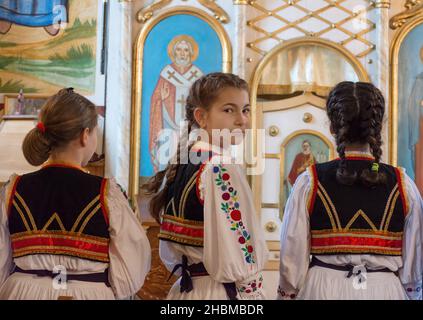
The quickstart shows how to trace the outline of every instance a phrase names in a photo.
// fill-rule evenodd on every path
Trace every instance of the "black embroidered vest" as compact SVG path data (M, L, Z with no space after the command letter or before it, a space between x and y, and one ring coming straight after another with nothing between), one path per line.
M103 262L109 262L109 246L108 215L105 194L107 186L107 179L87 174L80 169L64 165L51 164L38 171L18 177L15 181L8 203L8 215L9 229L12 242L13 258L35 254L52 254L72 256Z
M402 255L402 239L405 217L408 211L404 182L401 170L386 164L380 164L379 171L385 173L387 180L386 184L368 188L356 183L351 186L339 184L336 180L336 173L340 159L315 165L308 168L311 179L311 187L309 195L308 208L310 216L311 242L311 254L367 254ZM356 157L349 157L349 167L360 173L363 169L371 167L371 159Z
M191 160L186 164L182 164L178 167L174 182L170 185L168 190L164 212L162 218L160 229L159 238L163 240L167 240L186 245L201 247L203 246L203 233L204 210L202 198L200 194L199 181L202 172L207 162L211 158L212 153L208 151L199 151L196 155L194 164ZM193 155L193 150L189 155ZM194 160L194 157L189 158Z

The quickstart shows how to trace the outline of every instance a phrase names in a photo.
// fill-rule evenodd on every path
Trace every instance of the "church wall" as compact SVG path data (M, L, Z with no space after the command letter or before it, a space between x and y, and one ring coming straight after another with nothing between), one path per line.
M308 32L302 33L297 30L285 30L274 37L268 36L274 31L284 27L286 22L302 16L304 12L287 8L276 16L267 12L281 5L285 1L262 0L247 4L233 5L233 1L220 0L216 2L230 15L230 23L222 24L231 40L233 53L232 71L250 82L258 65L269 51L285 41L305 36L328 40L341 45L355 56L368 74L371 81L383 91L388 106L389 100L389 45L394 33L389 27L389 18L403 10L403 1L375 1L361 0L348 0L341 4L351 12L346 13L338 8L335 0L332 10L319 11L324 0L297 1L307 12L301 28ZM113 92L107 95L107 118L111 120L106 125L106 174L114 177L126 188L128 187L131 108L131 98L130 94L132 65L133 61L132 50L142 26L135 18L137 11L154 2L150 1L122 1L111 4L111 13L110 26L112 34L109 45L108 89L113 88ZM265 283L269 300L275 298L279 275L277 268L265 271ZM152 19L163 11L178 6L192 6L212 14L197 1L174 0L170 5L153 13ZM388 128L386 124L383 133L383 161L388 161ZM350 19L346 33L340 27L332 27L350 14ZM368 12L359 20L354 22L353 11L368 8ZM316 14L323 14L326 23L314 18ZM274 260L278 260L278 254L275 249L272 254ZM318 32L328 27L332 29L322 34Z
M106 84L107 88L106 101L108 107L106 110L106 120L105 137L105 176L114 177L126 190L128 186L129 167L131 100L132 62L132 24L133 16L132 3L127 1L110 1L109 20L109 26L107 80Z
M245 61L245 78L251 79L258 64L268 52L276 46L288 40L306 36L310 36L340 44L357 57L364 68L369 75L372 82L381 89L386 97L388 97L388 85L389 49L387 37L388 33L388 8L380 1L376 1L376 8L370 5L370 1L364 0L351 0L339 4L335 3L332 8L321 11L328 3L322 0L314 1L294 1L306 10L300 10L294 6L290 6L269 16L269 11L282 6L279 1L263 0L247 6L247 29L245 43L247 47ZM305 32L292 28L285 29L273 36L269 36L269 34L287 26L286 21L292 22L298 19L305 20L298 24ZM353 12L362 10L366 8L370 9L367 13L358 15L358 19L353 17ZM349 19L349 21L326 32L327 28L339 23L343 19ZM383 133L384 141L388 138L387 127ZM328 22L323 22L313 16L323 17ZM350 13L339 9L342 4L342 9L347 9ZM386 149L383 155L387 155Z
M95 54L96 58L95 81L95 88L93 93L89 94L85 94L85 96L95 103L98 106L104 106L105 82L105 75L101 73L101 60L103 33L103 0L98 0L98 9L96 20L97 18L97 29L96 50ZM36 94L45 95L50 95L56 92L55 90L47 86L44 86L37 91ZM19 30L18 32L24 33L28 31L28 27L24 27L13 24L12 28ZM13 94L16 92L2 92L0 95L0 104L4 104L4 94ZM4 35L0 35L0 40L7 39L8 34ZM51 52L53 53L57 50L52 48ZM51 40L55 40L55 38L51 37ZM47 36L41 39L45 40ZM0 48L0 50L0 56L2 53ZM27 84L29 87L30 85L28 82ZM1 77L1 71L0 73L0 79Z
M149 1L129 1L111 2L111 15L110 24L111 36L109 48L114 48L109 51L109 81L114 91L108 98L114 109L109 111L115 122L106 124L107 130L105 145L107 150L106 173L114 176L126 187L128 186L129 164L129 147L130 136L129 113L130 99L126 94L131 85L128 69L132 67L132 50L142 25L135 18L136 12L153 2ZM272 32L282 27L284 23L272 16L262 19L257 19L265 14L266 10L275 9L275 1L266 0L256 1L262 10L258 10L255 5L233 5L232 1L216 1L230 15L230 23L222 24L232 42L233 56L233 71L246 79L251 80L255 69L266 53L285 40L310 35L288 30L279 35L282 42L271 38L261 41L257 40L266 37L266 32ZM388 88L389 48L387 35L392 36L392 31L389 31L388 22L389 17L402 10L402 6L395 0L392 9L388 11L387 7L372 8L371 12L366 16L368 24L375 23L375 28L358 39L349 42L345 47L354 54L358 54L369 49L368 53L358 58L374 83L383 90L384 94L388 99ZM175 0L169 5L155 13L151 19L160 12L178 6L190 6L203 10L207 13L213 14L196 1ZM345 38L345 34L335 29L320 36L336 43ZM369 5L369 0L350 0L342 4L346 7L352 6L360 9ZM319 10L318 4L325 1L303 1L299 3L310 12ZM308 29L312 30L325 27L323 23L314 20L305 21ZM279 17L292 20L294 10L282 10ZM325 18L334 22L339 10L323 14ZM127 38L118 40L118 35L122 36L124 32L130 34L131 48L127 48L128 42ZM132 23L122 26L122 7L126 16ZM384 140L389 139L386 126L383 135ZM383 147L385 162L387 153L387 143ZM118 76L118 69L125 81ZM375 45L375 50L371 50L370 45ZM115 126L115 124L126 124L123 126ZM123 62L117 58L122 57ZM349 30L354 30L350 25ZM257 27L262 30L257 32Z
M47 33L43 26L30 27L12 24L8 32L0 35L0 60L4 61L4 57L10 60L7 65L3 64L0 70L0 134L6 134L1 128L8 128L10 125L2 126L2 117L5 113L4 106L6 95L12 97L17 96L20 89L24 89L24 99L28 101L32 95L42 97L43 101L63 87L74 87L76 92L80 93L92 101L96 105L100 115L99 122L98 147L96 151L99 156L103 151L103 131L105 103L105 74L102 74L103 26L104 13L103 0L85 1L82 5L76 0L67 1L68 5L69 22L55 35ZM4 152L1 161L3 175L0 179L0 183L4 181L4 177L14 173L22 174L35 169L27 163L23 156L20 144L26 134L33 126L33 120L20 118L18 123L11 124L19 127L19 137L15 140L7 140L6 135L2 137L3 149L9 152ZM84 46L94 49L86 66L69 53L73 49L83 51ZM99 167L90 172L102 172L101 161L98 161ZM97 11L93 13L92 11L84 12L85 8L92 8L97 6ZM16 154L16 158L11 159L9 154ZM92 28L94 19L97 25ZM3 86L8 82L14 85ZM54 56L63 58L54 60ZM81 22L78 28L77 19ZM32 117L36 118L35 112Z

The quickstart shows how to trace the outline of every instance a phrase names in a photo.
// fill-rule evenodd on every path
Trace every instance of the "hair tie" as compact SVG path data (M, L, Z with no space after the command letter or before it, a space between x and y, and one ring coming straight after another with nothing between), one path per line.
M376 172L378 172L379 168L379 164L375 162L372 164L372 166L371 171Z
M36 126L39 131L44 134L46 130L45 126L42 122L38 122Z

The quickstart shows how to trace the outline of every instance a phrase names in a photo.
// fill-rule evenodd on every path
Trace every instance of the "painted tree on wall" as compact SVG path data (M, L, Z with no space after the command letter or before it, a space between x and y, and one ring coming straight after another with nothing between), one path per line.
M95 89L96 53L98 0L44 0L16 1L0 0L0 93L15 93L22 89L26 92L32 92L50 94L63 87L73 87L86 95L93 94Z

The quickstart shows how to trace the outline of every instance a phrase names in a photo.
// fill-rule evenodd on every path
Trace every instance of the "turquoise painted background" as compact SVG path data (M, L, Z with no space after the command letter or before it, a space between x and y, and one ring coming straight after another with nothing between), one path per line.
M423 63L420 59L419 51L423 46L423 23L415 28L407 35L402 44L399 52L398 69L399 72L398 77L398 165L405 168L408 175L413 179L415 178L414 161L414 153L411 147L409 138L411 131L416 130L420 128L411 126L409 122L409 118L408 105L413 86L417 76L423 74ZM422 115L416 114L411 117L421 117ZM423 98L423 86L420 91Z
M141 121L140 172L140 177L148 177L152 176L154 172L149 149L150 104L152 95L162 69L171 62L167 52L167 47L170 41L175 37L179 35L187 35L192 37L197 42L199 49L199 56L193 63L205 74L222 70L222 47L219 39L216 33L208 23L196 16L184 14L169 17L159 22L150 32L144 44L142 84L142 102Z

